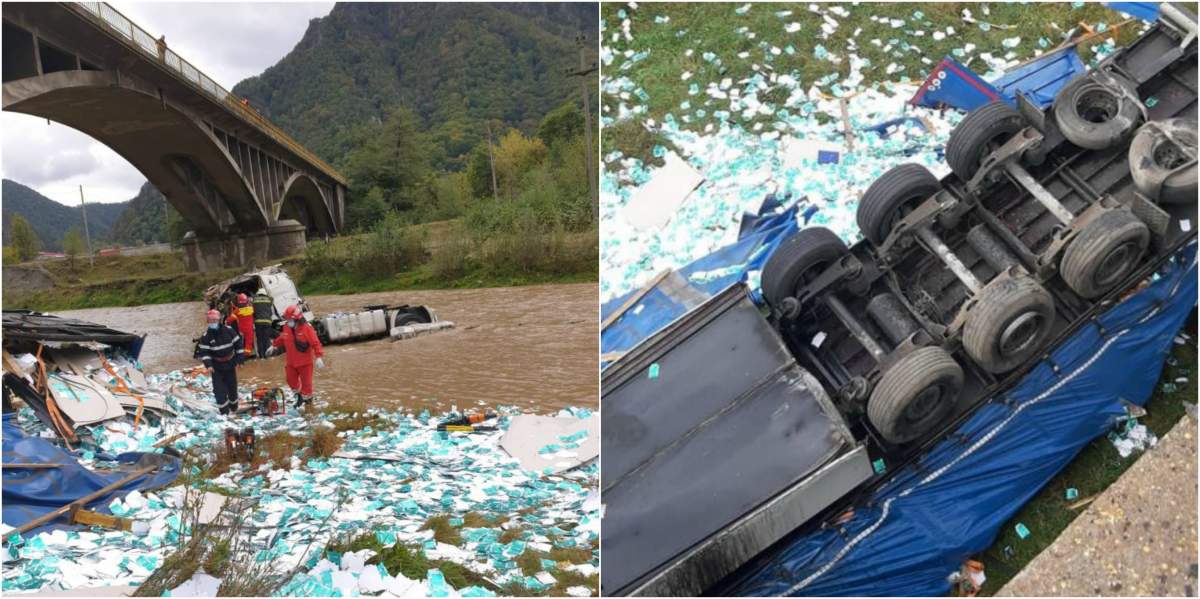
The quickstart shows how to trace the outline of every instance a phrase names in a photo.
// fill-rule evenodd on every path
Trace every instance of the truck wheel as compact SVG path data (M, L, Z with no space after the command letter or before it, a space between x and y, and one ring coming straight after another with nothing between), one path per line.
M877 245L886 240L898 221L915 207L940 189L940 184L937 178L924 167L917 164L901 164L889 170L875 180L862 196L857 211L856 220L863 235Z
M903 357L884 373L868 401L867 411L870 422L888 442L899 444L913 440L929 432L951 412L963 385L963 370L942 347L931 346L919 348Z
M1060 274L1069 287L1084 298L1095 298L1109 290L1133 270L1146 250L1150 236L1148 227L1128 210L1114 210L1102 214L1081 231L1064 252L1060 268Z
M324 320L317 320L312 323L318 336L318 340L324 345L329 344L330 338Z
M811 280L823 270L846 253L847 249L844 242L832 231L823 227L803 228L781 243L768 259L762 271L761 284L763 296L771 306L778 307L785 298L794 297L800 286Z
M980 293L964 327L963 344L966 351L982 368L993 373L1005 372L1017 367L1041 348L1049 336L1054 319L1054 301L1049 292L1035 280L1027 276L1002 277L993 280Z
M1128 136L1133 130L1141 116L1140 109L1132 98L1126 97L1119 91L1101 83L1091 76L1085 74L1076 77L1059 91L1054 101L1054 115L1060 130L1067 139L1081 148L1101 150L1112 146ZM1127 90L1136 90L1133 84L1116 75L1108 75Z
M1195 159L1197 151L1197 121L1179 118L1145 124L1139 128L1131 143L1129 151L1129 162L1132 178L1139 191L1154 200L1165 203L1181 203L1194 201L1197 196L1197 167ZM1169 131L1169 138L1163 130Z
M963 181L968 181L975 175L985 158L1024 128L1025 122L1018 111L1003 101L995 101L972 110L952 131L947 142L945 150L946 161L956 176Z

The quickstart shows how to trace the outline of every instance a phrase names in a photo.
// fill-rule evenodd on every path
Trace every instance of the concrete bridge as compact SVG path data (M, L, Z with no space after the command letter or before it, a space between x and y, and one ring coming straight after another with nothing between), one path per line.
M25 113L54 121L84 132L115 151L143 173L192 227L185 242L187 266L193 270L212 270L266 262L301 251L308 236L336 235L344 221L345 178L227 90L105 3L36 3L4 2L3 7L3 110ZM213 43L226 43L217 32Z

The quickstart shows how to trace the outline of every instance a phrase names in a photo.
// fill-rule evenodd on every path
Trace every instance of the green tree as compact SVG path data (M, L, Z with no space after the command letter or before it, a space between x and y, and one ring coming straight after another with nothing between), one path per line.
M391 210L384 196L382 189L376 186L371 188L365 196L349 205L346 225L349 230L367 230L384 219Z
M351 183L350 205L367 200L366 194L378 188L391 209L402 211L412 210L421 198L427 194L432 173L431 158L433 150L428 134L421 131L416 115L409 108L399 107L380 125L368 125L358 130L356 147L346 158L344 171Z
M431 195L433 202L425 214L426 220L446 220L461 216L471 204L472 192L467 173L463 172L445 174L434 181Z
M64 252L68 257L71 268L74 269L76 265L76 257L87 250L83 235L77 226L72 226L64 235L62 241Z
M20 215L13 215L10 225L10 235L11 245L15 249L17 259L22 262L30 260L36 257L41 247L41 241L28 221Z
M583 115L573 101L568 101L546 115L539 124L538 136L547 146L555 147L561 143L566 142L582 134L584 125Z
M520 192L520 184L525 175L547 157L547 148L540 139L526 137L519 130L511 129L504 135L494 149L496 176L501 198L513 197Z
M491 167L488 148L488 141L484 139L476 145L469 156L467 170L467 178L471 194L474 198L491 198L493 195Z

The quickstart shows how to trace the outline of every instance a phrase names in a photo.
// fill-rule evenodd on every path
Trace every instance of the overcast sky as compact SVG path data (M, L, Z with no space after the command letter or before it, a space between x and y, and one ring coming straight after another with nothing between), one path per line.
M165 35L170 48L228 89L243 79L260 73L286 55L299 41L311 19L327 15L334 3L306 3L111 2L117 9L154 36ZM0 116L0 166L3 176L33 188L53 200L68 205L79 204L79 185L83 184L88 202L114 202L132 199L146 178L122 158L87 135L65 126L23 114L4 112Z

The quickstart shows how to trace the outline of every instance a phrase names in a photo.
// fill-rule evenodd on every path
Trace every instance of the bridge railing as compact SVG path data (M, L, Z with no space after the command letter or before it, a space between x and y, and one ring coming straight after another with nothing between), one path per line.
M345 178L333 168L251 107L246 99L241 98L225 89L165 45L159 46L157 39L105 2L77 2L78 6L152 58L161 62L180 75L183 80L226 105L234 111L255 124L278 142L325 172L341 184L346 185Z

